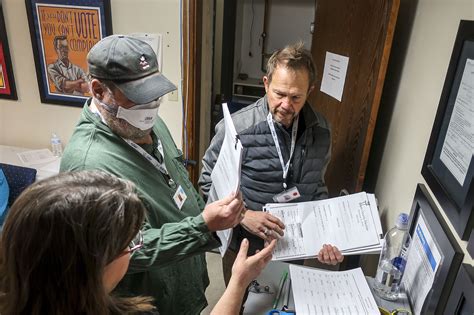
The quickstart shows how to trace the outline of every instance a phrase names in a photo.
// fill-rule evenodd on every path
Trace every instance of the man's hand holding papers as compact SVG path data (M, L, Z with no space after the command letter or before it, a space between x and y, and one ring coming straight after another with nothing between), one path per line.
M241 224L247 231L258 236L269 243L272 240L283 236L285 226L281 220L274 216L269 213L264 212L260 211L254 211L249 209L245 214Z
M336 246L333 246L329 244L324 244L322 249L320 251L317 256L317 259L322 263L333 265L337 265L338 263L342 262L344 257Z
M266 212L247 210L244 218L240 223L246 230L260 237L267 243L271 242L273 240L282 238L284 235L284 231L285 225L280 219ZM329 244L324 244L317 256L317 259L322 263L330 265L335 265L343 261L344 257L336 246L332 246Z
M238 193L231 194L224 198L211 203L206 206L202 214L204 220L209 230L214 232L217 231L235 227L238 223L239 224L243 216L241 214L245 212L243 200L240 192Z
M284 237L279 240L274 255L274 260L286 260L310 258L315 257L318 252L320 260L326 263L334 263L340 259L337 254L339 252L345 255L379 252L381 248L382 229L374 195L359 193L346 196L323 200L308 202L284 204L266 204L265 210L282 220L286 226ZM336 247L323 245L332 244L338 246Z

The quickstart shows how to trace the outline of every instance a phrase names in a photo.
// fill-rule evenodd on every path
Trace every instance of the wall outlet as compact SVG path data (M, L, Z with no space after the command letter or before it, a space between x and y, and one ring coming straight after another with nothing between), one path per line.
M178 100L178 90L177 90L170 92L168 95L168 100L171 101L177 102Z

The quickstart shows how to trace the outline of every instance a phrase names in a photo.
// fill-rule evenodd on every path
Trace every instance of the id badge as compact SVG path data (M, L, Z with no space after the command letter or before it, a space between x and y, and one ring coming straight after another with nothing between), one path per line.
M285 190L278 194L273 197L273 200L276 202L281 203L285 203L300 197L301 196L296 186L293 187L287 190Z
M174 201L177 206L180 211L182 207L187 198L187 196L184 190L180 184L173 197Z

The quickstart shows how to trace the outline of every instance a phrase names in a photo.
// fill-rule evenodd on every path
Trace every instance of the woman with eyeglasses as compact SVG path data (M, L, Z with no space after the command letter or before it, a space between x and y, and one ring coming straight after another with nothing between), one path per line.
M8 213L0 240L0 315L23 314L33 315L48 314L157 314L148 297L117 297L110 293L126 273L131 255L143 246L143 238L139 230L145 218L145 208L137 195L133 184L106 173L95 171L85 171L72 173L65 173L34 183L19 196ZM242 297L249 282L260 273L270 259L275 242L256 255L247 258L245 242L234 267L233 285L228 287L213 313L238 314Z
M34 183L22 193L12 206L7 216L0 241L0 314L116 314L139 313L153 310L149 298L118 298L109 294L126 272L132 250L138 249L138 244L129 245L137 236L145 215L145 210L140 200L134 192L134 186L130 183L104 173L96 172L81 172L77 173L66 173Z

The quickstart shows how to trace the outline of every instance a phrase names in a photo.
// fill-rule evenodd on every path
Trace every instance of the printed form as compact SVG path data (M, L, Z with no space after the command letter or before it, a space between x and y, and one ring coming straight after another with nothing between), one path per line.
M474 59L467 59L452 113L448 127L446 136L440 156L440 159L454 176L461 186L463 187L466 177L474 152Z
M434 279L439 266L443 258L426 224L422 213L421 213L416 224L415 229L410 247L406 266L402 282L404 285L412 305L415 314L420 314L425 300L433 285Z
M225 128L225 134L222 146L217 160L211 174L212 184L209 194L208 203L224 198L231 194L240 190L241 161L242 159L242 146L238 136L229 111L226 103L223 103L223 108ZM232 228L216 232L221 241L222 246L218 249L223 257L230 243L232 236Z
M317 314L380 314L379 310L361 269L362 268L358 268L346 271L328 271L306 267L290 264L289 267L296 312L300 314L310 315Z
M38 150L34 150L26 151L18 153L17 154L22 163L27 166L44 163L52 162L58 159L59 158L55 157L49 149L40 149Z
M279 240L273 256L273 260L288 260L315 257L324 244L331 244L337 246L344 255L378 252L381 248L382 229L374 195L362 192L355 194L323 200L309 202L277 204L266 204L264 210L277 217L285 224L284 236Z

